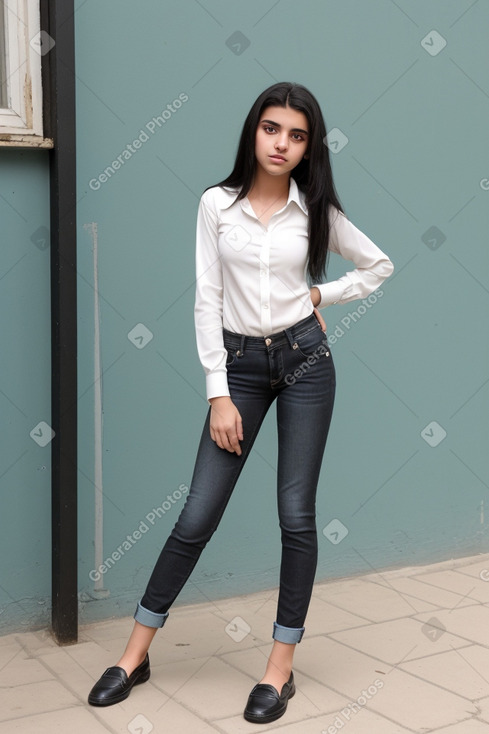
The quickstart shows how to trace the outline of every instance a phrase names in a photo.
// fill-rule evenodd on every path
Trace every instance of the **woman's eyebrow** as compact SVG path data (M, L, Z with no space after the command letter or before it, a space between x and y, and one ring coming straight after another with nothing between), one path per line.
M276 127L280 128L281 126L280 124L271 120L265 119L260 121L262 122L260 123L268 123ZM303 133L307 135L308 133L307 131L299 128L293 128L292 127L291 132L298 132Z

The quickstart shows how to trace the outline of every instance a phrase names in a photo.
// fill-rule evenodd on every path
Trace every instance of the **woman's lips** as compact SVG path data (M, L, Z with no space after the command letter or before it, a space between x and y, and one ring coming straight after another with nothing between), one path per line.
M270 158L270 160L276 163L285 163L286 161L286 159L281 156L276 156L272 155L268 157Z

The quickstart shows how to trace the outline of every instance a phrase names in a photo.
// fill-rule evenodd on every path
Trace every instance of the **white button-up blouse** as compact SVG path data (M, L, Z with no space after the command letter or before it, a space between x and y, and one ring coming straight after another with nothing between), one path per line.
M288 201L284 207L272 215L267 227L258 220L247 197L235 202L238 190L214 186L204 192L199 202L196 231L196 272L195 323L198 354L205 373L207 398L229 395L226 366L227 353L223 343L222 326L233 332L254 336L265 336L282 330L309 316L314 311L306 276L308 248L308 219L304 193L300 191L295 180L290 177ZM355 269L336 280L317 285L321 295L320 308L337 303L344 303L370 295L394 270L393 262L367 236L352 224L342 212L331 206L329 249L354 263Z

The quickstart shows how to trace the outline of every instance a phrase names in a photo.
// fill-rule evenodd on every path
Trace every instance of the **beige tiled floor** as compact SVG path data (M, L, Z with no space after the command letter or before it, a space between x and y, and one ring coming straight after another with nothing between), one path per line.
M290 734L401 734L412 732L438 732L445 734L487 734L489 730L489 554L429 565L316 584L306 623L306 633L295 654L294 667L297 691L282 719L266 726L249 724L241 715L250 689L261 678L270 646L277 591L263 592L207 604L173 608L165 628L157 633L150 651L152 675L148 683L134 688L128 700L107 708L93 708L86 703L87 692L106 667L116 662L132 627L132 617L82 627L77 645L58 647L47 630L0 636L0 734L114 733L229 734L275 730Z

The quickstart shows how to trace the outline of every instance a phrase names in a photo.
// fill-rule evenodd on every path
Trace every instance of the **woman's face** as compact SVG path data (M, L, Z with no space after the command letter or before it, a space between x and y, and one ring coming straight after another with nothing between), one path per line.
M305 114L289 107L270 106L264 109L257 127L255 142L255 153L258 165L271 175L283 175L291 172L302 159L307 150L309 127Z

